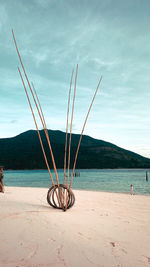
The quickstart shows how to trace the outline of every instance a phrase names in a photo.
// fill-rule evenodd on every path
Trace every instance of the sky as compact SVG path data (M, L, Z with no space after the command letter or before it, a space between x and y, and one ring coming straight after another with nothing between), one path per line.
M149 29L150 21L150 0L144 0L64 0L0 0L0 138L12 137L30 129L35 129L34 123L17 67L21 67L15 48L11 32L13 28L21 56L29 79L34 84L42 106L48 129L65 131L66 125L68 94L72 70L78 65L78 73L72 133L81 133L84 121L101 74L103 78L86 126L84 133L94 138L103 140L150 158L150 40L150 33ZM39 129L43 129L36 112ZM74 87L72 87L72 98Z

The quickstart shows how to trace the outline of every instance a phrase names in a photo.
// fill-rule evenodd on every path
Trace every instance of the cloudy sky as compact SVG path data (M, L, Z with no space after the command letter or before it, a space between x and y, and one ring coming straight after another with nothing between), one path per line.
M66 125L66 116L68 92L72 70L79 63L73 129L73 133L80 133L91 100L101 75L103 79L86 126L85 134L107 141L145 156L150 157L150 43L150 0L144 0L51 0L0 0L0 138L11 137L30 129L36 129L33 120L17 68L20 65L12 38L11 30L13 27L21 55L29 78L34 84L42 105L48 128L65 131ZM39 129L43 128L39 122Z

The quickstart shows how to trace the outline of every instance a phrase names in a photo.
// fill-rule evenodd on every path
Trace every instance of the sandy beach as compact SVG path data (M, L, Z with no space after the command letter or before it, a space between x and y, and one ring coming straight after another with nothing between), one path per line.
M80 191L74 190L76 201L73 207L65 212L50 207L46 201L46 197L48 189L42 188L31 188L5 187L5 193L0 195L0 267L25 267L62 266L75 267L98 266L111 267L115 266L134 267L150 266L150 196L133 195L124 194L86 191Z

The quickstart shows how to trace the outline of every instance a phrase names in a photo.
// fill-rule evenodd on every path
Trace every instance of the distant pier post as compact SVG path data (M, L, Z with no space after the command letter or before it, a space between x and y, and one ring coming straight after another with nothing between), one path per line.
M146 170L146 181L148 181L148 172Z
M3 171L4 167L2 166L0 166L0 192L3 193L4 193L4 189L3 180L4 174L3 176Z

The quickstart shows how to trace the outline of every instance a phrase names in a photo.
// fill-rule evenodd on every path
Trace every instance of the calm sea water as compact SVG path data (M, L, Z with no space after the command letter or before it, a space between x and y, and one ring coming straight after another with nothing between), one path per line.
M130 185L133 184L134 189L134 193L137 194L150 195L150 170L148 170L149 180L147 183L146 178L146 170L142 169L122 169L110 170L80 170L80 176L74 177L72 187L72 189L91 190L96 191L119 192L126 193L130 192ZM23 170L17 171L9 170L4 172L4 185L10 186L33 187L44 187L49 188L51 185L51 181L47 170ZM63 183L63 170L58 170L58 174L60 183ZM54 171L52 171L53 179L55 178Z

